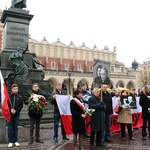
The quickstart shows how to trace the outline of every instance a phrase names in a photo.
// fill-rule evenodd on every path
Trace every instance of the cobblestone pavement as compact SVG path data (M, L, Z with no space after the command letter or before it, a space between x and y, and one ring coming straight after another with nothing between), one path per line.
M41 125L41 133L40 131L41 139L45 141L43 142L45 143L41 144L35 142L31 145L28 145L29 135L29 127L27 126L23 127L19 127L19 141L21 145L19 148L14 147L12 148L7 148L7 141L3 142L5 143L0 144L0 149L5 150L47 150L74 150L72 139L72 136L69 136L70 140L68 141L63 141L61 138L61 136L59 136L58 142L55 143L53 140L53 129L52 124L47 124L45 125ZM141 129L134 129L133 133L135 140L133 141L128 140L124 141L121 140L120 132L112 133L111 135L111 139L114 141L110 143L106 143L106 147L95 147L95 150L150 150L150 139L144 140L144 142L141 138ZM89 138L87 138L83 140L83 144L84 150L90 150L89 143ZM59 135L60 133L60 127L59 129Z

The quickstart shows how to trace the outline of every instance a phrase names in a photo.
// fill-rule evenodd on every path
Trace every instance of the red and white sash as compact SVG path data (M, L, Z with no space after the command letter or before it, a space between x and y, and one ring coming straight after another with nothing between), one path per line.
M73 98L73 99L80 108L84 111L85 111L83 103L80 102L77 98Z

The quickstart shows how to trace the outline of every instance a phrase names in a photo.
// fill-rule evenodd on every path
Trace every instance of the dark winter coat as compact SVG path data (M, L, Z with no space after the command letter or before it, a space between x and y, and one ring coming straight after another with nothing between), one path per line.
M61 93L57 90L56 90L52 93L51 104L54 105L54 114L55 112L58 113L59 111L57 104L56 99L53 98L53 95L57 94L58 95L66 95L66 92L62 90Z
M142 108L142 118L148 120L150 120L150 111L149 113L148 108L150 108L150 101L148 97L147 98L146 94L142 93L140 97L140 105Z
M114 114L113 113L113 109L112 102L112 98L109 92L104 93L106 92L102 92L102 97L103 101L106 105L106 110L105 111L106 115Z
M72 132L75 133L85 133L85 120L82 116L81 118L81 114L84 114L84 110L73 100L71 100L70 103L70 108L72 116ZM78 100L81 102L79 99Z
M16 113L12 115L11 113L12 116L16 116L20 114L20 112L23 107L23 102L22 98L19 94L15 94L11 93L9 95L11 103L10 105L10 103L8 100L8 105L11 110L11 104L12 104L13 107L14 103L13 105L14 101L14 95L15 97L15 106L12 108L16 110Z
M106 107L104 102L100 102L99 98L98 98L94 95L92 94L91 98L90 96L88 103L89 101L89 109L95 109L95 113L94 111L91 117L90 116L90 121L91 131L104 131L105 129L105 113L104 111Z

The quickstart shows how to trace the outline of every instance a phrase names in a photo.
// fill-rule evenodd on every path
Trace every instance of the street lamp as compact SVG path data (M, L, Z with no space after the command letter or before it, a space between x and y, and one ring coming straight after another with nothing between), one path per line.
M71 93L70 89L71 77L70 79L71 75L71 72L68 72L69 80L68 78L69 88L69 96Z

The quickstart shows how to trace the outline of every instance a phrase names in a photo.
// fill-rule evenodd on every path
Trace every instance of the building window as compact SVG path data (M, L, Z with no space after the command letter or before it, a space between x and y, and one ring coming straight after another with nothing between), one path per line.
M144 66L144 70L147 70L147 66Z
M51 62L51 69L55 69L56 67L56 63L55 62Z
M65 64L65 70L69 70L69 64Z
M93 72L93 66L90 66L89 71L92 72Z
M114 66L111 66L111 72L114 72Z
M79 63L78 66L78 71L82 71L81 65Z
M121 72L124 72L124 67L121 67Z

